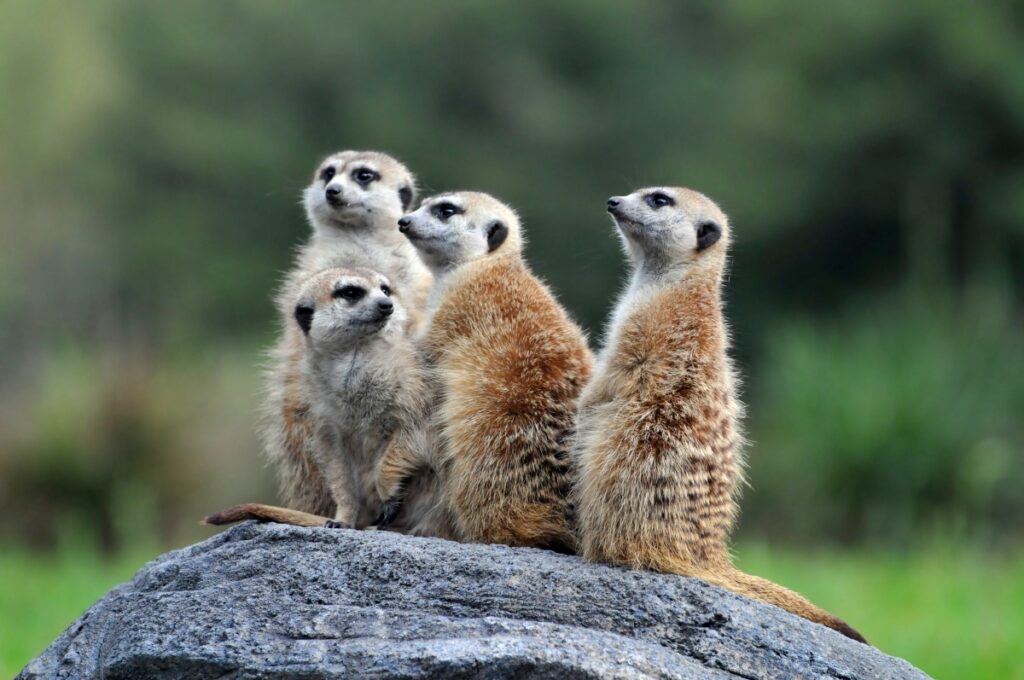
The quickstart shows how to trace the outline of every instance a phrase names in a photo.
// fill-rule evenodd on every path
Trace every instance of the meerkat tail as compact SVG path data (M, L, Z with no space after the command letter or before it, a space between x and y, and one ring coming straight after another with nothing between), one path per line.
M798 616L833 629L847 637L865 644L869 644L861 634L842 620L819 607L797 593L766 579L748 574L737 569L732 569L726 572L702 572L695 575L713 584L745 596L776 606Z
M203 520L202 524L221 526L247 520L267 521L284 524L306 527L324 527L330 518L280 507L260 504L249 503L234 506L208 516Z

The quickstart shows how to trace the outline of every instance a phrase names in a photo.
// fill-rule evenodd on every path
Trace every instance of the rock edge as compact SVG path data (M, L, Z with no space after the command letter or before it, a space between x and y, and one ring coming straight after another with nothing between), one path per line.
M927 678L910 664L776 608L729 593L695 579L588 564L579 559L540 550L461 544L384 532L302 528L249 522L232 528L201 543L159 557L93 605L17 677L25 680L43 678L553 678Z

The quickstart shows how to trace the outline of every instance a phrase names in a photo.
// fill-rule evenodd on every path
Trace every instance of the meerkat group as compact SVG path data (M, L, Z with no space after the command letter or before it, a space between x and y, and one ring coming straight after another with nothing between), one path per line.
M283 328L272 354L263 413L265 451L278 473L283 507L245 503L206 518L211 525L253 518L309 526L387 529L463 541L538 547L578 554L586 560L694 577L781 608L863 642L857 631L796 593L734 568L729 551L743 471L741 422L743 414L723 310L722 289L731 234L727 217L711 199L689 189L656 186L607 200L633 275L613 309L596 362L583 332L524 261L522 224L512 208L484 192L448 192L429 198L414 209L416 182L406 166L385 153L344 151L319 164L303 200L313 232L275 298Z

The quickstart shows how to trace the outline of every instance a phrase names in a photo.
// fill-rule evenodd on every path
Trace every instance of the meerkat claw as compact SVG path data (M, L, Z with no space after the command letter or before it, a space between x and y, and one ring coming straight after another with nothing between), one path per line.
M396 499L391 499L385 502L381 512L373 524L380 530L386 530L395 519L399 513L401 508L401 502Z

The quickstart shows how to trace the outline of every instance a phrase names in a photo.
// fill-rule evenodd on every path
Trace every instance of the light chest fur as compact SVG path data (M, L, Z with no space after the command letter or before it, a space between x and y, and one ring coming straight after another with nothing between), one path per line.
M395 413L399 395L399 383L403 379L390 361L395 349L388 345L381 348L359 348L332 356L311 358L311 379L317 399L314 411L335 429L346 432L351 439L365 441L365 445L356 448L376 449L392 435L398 423Z

